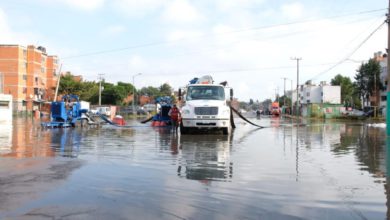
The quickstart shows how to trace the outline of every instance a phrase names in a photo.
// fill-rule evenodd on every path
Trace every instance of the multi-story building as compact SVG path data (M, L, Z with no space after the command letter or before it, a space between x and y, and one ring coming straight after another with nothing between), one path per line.
M323 103L336 104L340 104L341 102L341 87L339 86L335 86L327 85L325 81L321 81L320 85L312 85L310 81L309 83L300 86L299 93L298 93L300 105L307 104L319 104ZM292 99L293 103L295 103L297 99L296 89L292 93ZM291 95L291 91L287 94Z
M53 100L57 79L58 60L57 56L47 55L45 47L37 47L30 45L26 47L19 45L0 45L0 93L10 94L13 96L14 110L17 111L30 111L38 108L41 102Z
M305 85L301 85L298 90L299 110L298 114L303 116L331 118L340 115L341 99L341 86L332 86L327 84L324 80L318 85L313 85L309 80ZM293 114L297 114L296 110L297 90L288 93L294 103Z

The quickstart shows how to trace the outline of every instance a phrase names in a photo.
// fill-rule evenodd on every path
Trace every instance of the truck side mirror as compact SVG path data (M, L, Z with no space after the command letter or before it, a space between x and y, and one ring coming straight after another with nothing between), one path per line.
M231 87L230 92L230 99L232 102L233 98L233 89Z
M181 101L182 99L181 89L179 89L178 92L178 100Z

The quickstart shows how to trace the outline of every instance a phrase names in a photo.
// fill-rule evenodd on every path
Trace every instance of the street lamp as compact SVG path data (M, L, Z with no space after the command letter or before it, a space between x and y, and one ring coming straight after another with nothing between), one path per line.
M135 77L140 75L143 73L140 73L136 74L132 76L133 88L133 100L132 105L133 115L137 114L136 113L135 108L135 99L136 101L135 96L135 83L134 81Z

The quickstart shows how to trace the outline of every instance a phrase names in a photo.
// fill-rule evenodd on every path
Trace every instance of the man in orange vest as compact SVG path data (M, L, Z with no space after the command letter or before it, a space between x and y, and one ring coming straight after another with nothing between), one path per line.
M181 114L179 109L177 108L176 104L173 104L173 107L169 110L168 115L170 116L172 125L175 130L177 130L178 126L179 126Z

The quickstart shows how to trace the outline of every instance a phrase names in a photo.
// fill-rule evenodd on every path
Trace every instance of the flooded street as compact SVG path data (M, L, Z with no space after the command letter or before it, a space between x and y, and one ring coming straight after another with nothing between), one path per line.
M258 129L236 118L237 127L232 136L212 135L179 135L167 128L154 128L134 121L135 128L118 128L107 125L100 128L41 129L39 122L30 119L16 118L11 125L0 125L0 219L387 219L390 199L386 184L386 137L384 128L374 127L358 122L312 122L298 127L289 120L265 118L252 121L268 128Z

